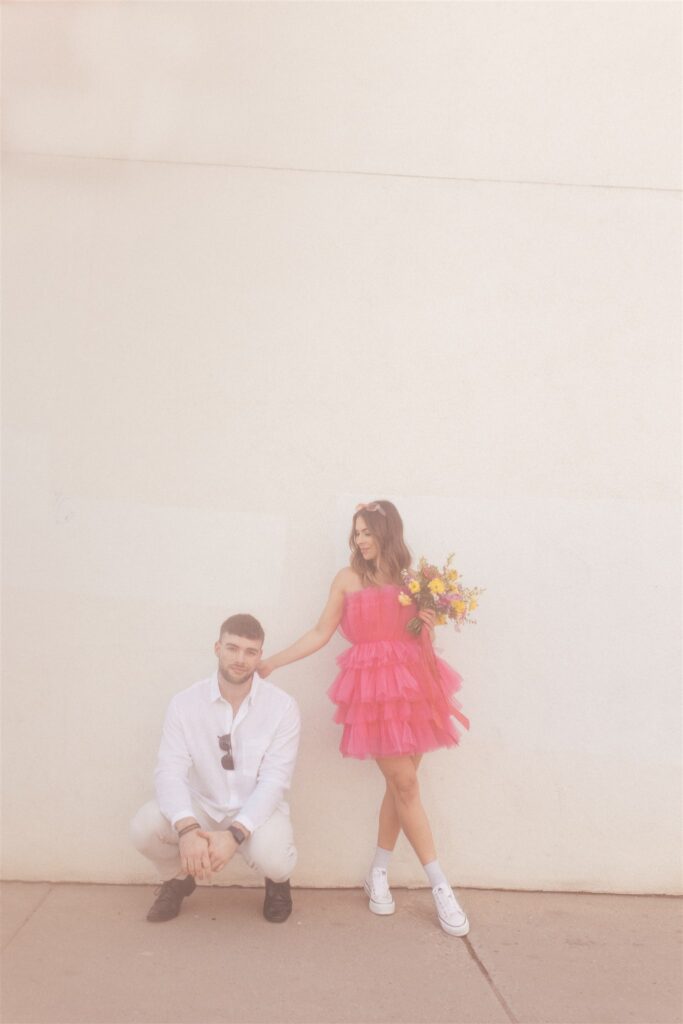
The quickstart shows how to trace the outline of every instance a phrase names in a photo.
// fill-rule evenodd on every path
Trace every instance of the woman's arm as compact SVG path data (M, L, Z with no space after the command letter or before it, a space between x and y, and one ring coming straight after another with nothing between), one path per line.
M330 589L328 600L317 624L303 635L289 647L260 662L256 670L260 677L265 678L276 669L306 657L325 646L337 628L342 618L345 592L349 585L353 570L347 568L342 570L335 576Z

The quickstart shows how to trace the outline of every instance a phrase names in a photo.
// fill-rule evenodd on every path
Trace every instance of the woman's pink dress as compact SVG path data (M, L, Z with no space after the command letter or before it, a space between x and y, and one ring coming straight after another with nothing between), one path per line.
M398 601L399 586L387 585L346 593L340 631L353 645L337 659L340 671L328 692L337 707L334 720L344 725L340 748L344 757L373 758L423 753L437 748L457 745L461 736L454 719L469 729L469 723L454 695L461 687L462 677L445 662L435 656L427 627L417 637L406 629L406 624L415 614L415 605L403 606Z

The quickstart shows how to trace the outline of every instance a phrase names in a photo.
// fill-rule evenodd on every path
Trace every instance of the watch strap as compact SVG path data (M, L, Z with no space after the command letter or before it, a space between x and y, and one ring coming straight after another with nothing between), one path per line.
M244 841L246 837L243 831L231 824L227 829L233 836L238 845L241 845Z

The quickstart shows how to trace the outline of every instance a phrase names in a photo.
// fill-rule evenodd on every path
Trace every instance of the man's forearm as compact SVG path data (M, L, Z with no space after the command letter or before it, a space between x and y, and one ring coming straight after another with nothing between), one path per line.
M155 788L160 811L169 821L172 825L177 826L178 821L188 818L194 818L192 794L185 778L179 777L162 766L155 773Z
M244 828L253 831L268 820L280 802L284 798L285 790L283 786L275 782L267 781L261 781L250 795L241 809L236 815L235 823L243 823Z

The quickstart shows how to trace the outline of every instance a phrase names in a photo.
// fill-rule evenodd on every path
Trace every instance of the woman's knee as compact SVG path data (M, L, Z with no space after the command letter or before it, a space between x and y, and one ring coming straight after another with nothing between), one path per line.
M403 804L408 804L419 799L419 783L415 769L412 765L403 768L390 774L387 778L387 782L395 798Z

